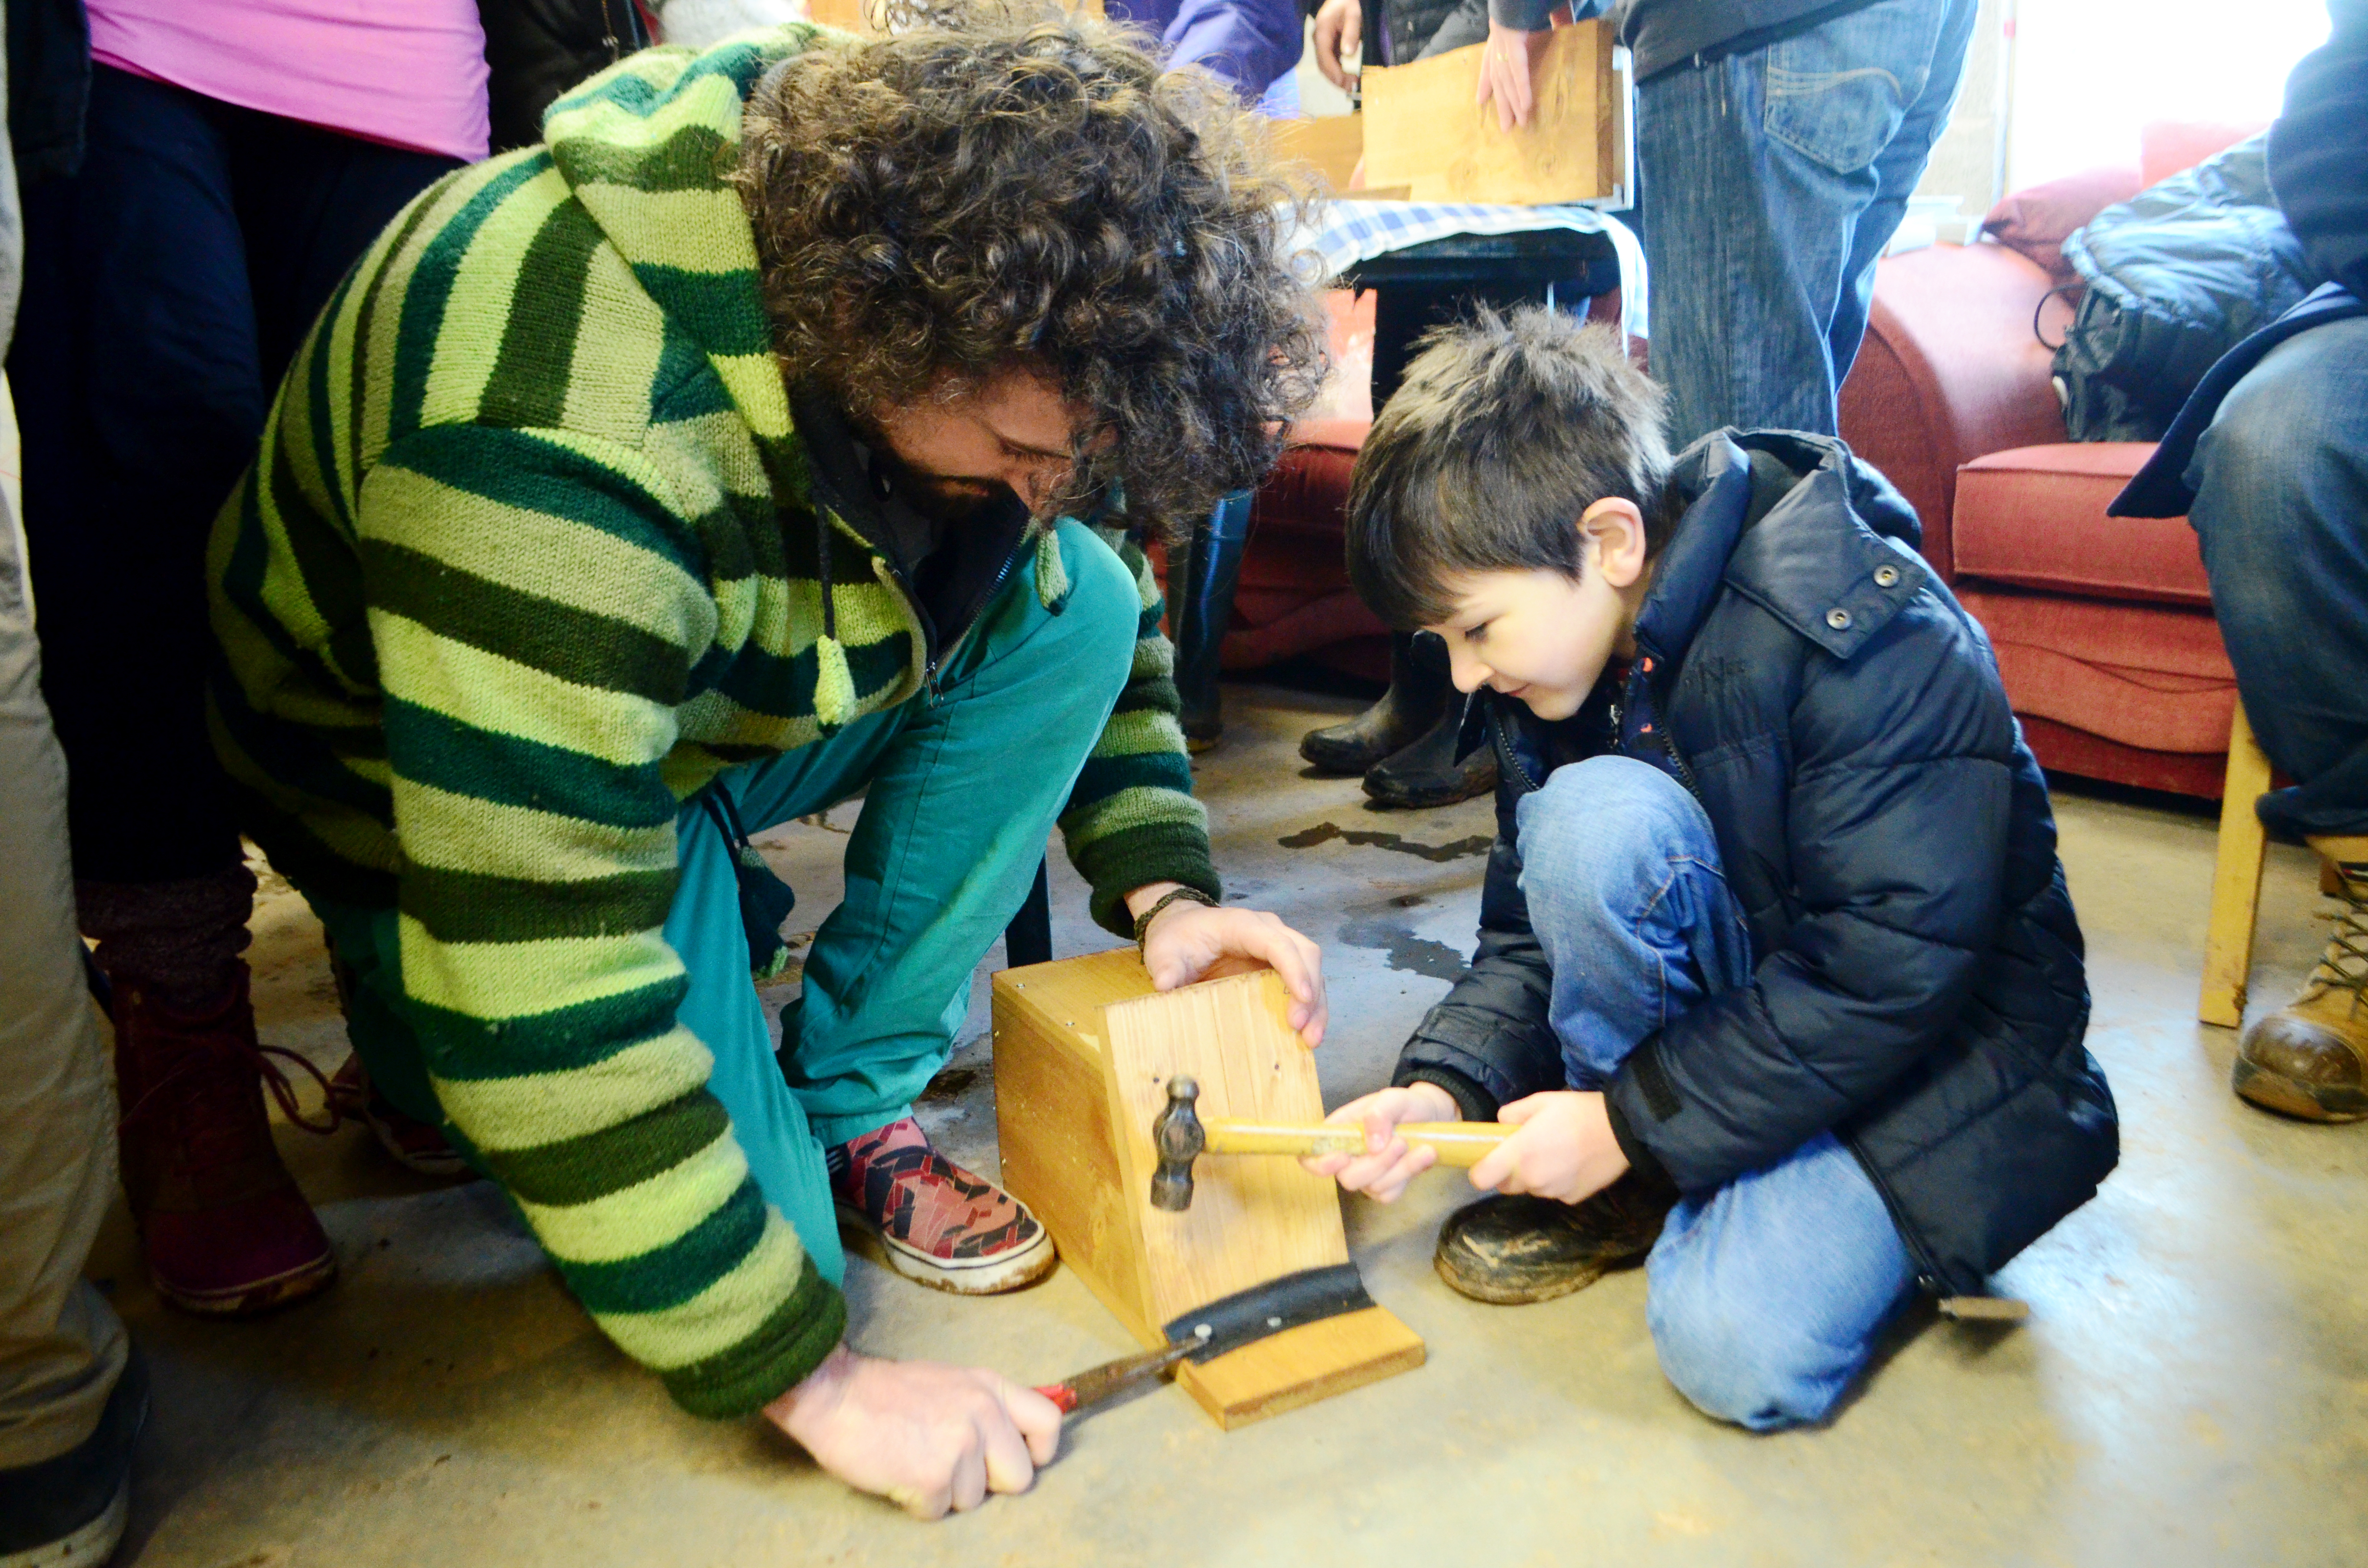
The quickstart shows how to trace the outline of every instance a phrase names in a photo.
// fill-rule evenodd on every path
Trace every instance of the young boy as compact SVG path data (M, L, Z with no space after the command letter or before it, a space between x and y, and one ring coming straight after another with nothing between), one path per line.
M1658 393L1605 331L1535 308L1440 331L1414 363L1359 456L1347 534L1351 581L1386 622L1442 636L1459 689L1474 694L1465 744L1497 748L1499 811L1473 965L1406 1046L1392 1085L1335 1113L1368 1127L1367 1153L1310 1165L1386 1202L1433 1159L1392 1132L1400 1121L1498 1119L1520 1129L1470 1176L1494 1193L1444 1225L1435 1261L1451 1286L1484 1301L1541 1301L1645 1255L1649 1324L1665 1374L1702 1411L1759 1431L1821 1420L1866 1363L1878 1330L1914 1293L1964 1294L2089 1196L2118 1158L2114 1104L2083 1039L2088 1012L2081 938L2059 867L2045 783L2020 736L1983 632L1914 553L1919 525L1896 491L1833 438L1784 431L1719 431L1670 460Z

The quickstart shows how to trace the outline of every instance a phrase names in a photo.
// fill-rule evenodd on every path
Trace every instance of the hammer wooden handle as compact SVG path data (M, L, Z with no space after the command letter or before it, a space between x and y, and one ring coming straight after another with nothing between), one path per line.
M1337 1153L1363 1153L1366 1135L1360 1124L1322 1123L1269 1123L1214 1117L1205 1120L1206 1153L1307 1156ZM1440 1165L1467 1167L1477 1164L1517 1129L1496 1122L1400 1123L1394 1131L1411 1146L1429 1146L1435 1150Z

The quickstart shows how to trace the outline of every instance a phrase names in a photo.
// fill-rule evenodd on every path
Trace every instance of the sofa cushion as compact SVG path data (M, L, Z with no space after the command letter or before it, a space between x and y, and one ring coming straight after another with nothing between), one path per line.
M2109 165L2085 170L2014 192L1999 201L1982 221L1981 237L2017 252L2044 269L2058 288L2078 283L2078 275L2061 255L2062 242L2109 206L2128 200L2138 193L2144 183L2136 167Z
M1959 576L2089 597L2153 602L2208 608L2212 600L2196 539L2186 519L2108 518L2105 508L2154 450L2151 443L2083 443L2020 448L1984 456L1962 466L1958 472L1952 531L1954 563Z
M2020 715L2041 718L2128 746L2157 752L2204 754L2225 753L2236 696L2235 678L2210 613L2174 606L2087 599L1962 583L1957 597L1988 632L2012 708Z

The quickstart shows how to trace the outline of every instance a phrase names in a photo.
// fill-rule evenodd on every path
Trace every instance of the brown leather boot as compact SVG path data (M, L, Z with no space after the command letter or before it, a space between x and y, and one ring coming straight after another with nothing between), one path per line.
M201 1013L174 1012L137 987L119 987L114 1001L122 1178L155 1286L165 1300L189 1312L214 1316L248 1316L314 1294L334 1281L336 1260L319 1221L276 1151L261 1089L268 1087L290 1119L317 1132L336 1126L302 1117L283 1073L266 1054L302 1059L257 1043L245 965L237 964L235 985L225 1001Z
M2368 1118L2368 835L2309 839L2323 858L2322 888L2338 900L2332 936L2325 954L2294 1002L2256 1021L2244 1038L2231 1080L2237 1095L2256 1105L2298 1118L2344 1123Z

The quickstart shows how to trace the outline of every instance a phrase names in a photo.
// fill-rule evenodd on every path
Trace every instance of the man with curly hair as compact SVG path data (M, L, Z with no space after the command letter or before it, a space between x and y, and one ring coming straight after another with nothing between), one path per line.
M1056 820L1102 926L1137 939L1163 987L1236 955L1278 968L1310 1045L1326 1023L1317 949L1270 915L1220 906L1202 808L1192 800L1156 586L1132 534L1256 482L1322 365L1305 293L1285 253L1292 199L1242 116L1204 76L1171 74L1101 23L965 12L864 43L803 26L631 58L553 107L544 143L450 176L405 210L344 283L286 378L256 461L220 517L209 564L217 637L214 730L256 838L324 919L379 1126L411 1154L438 1136L506 1192L598 1325L695 1414L767 1414L835 1473L929 1516L1026 1485L1056 1440L1051 1403L986 1371L862 1358L845 1346L838 1218L922 1283L969 1294L1016 1289L1053 1266L1050 1239L1024 1207L933 1151L908 1108L949 1052L974 968L1020 903ZM746 835L861 793L842 903L816 933L777 1058L750 975L778 962L788 900Z

